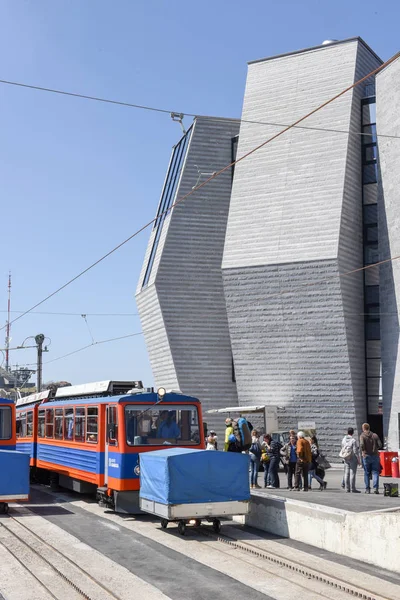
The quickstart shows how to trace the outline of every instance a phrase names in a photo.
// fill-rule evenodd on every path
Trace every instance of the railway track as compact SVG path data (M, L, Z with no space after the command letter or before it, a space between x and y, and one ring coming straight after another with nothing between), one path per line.
M288 579L290 579L290 573L295 573L303 576L307 578L324 584L329 587L342 592L350 596L364 600L395 600L394 597L383 596L367 590L362 587L350 584L343 580L324 572L306 566L302 563L287 559L276 553L258 548L254 544L242 541L234 537L224 533L215 533L209 527L201 526L193 530L193 531L227 546L239 550L263 560L278 567L282 567L287 571Z
M9 514L6 518L1 520L0 527L0 543L46 591L55 600L92 600L122 600L117 594L102 584L79 565L28 527Z
M213 550L218 550L226 556L235 557L231 550L238 550L237 559L262 573L267 573L302 589L311 597L325 598L331 600L343 600L347 597L359 598L363 600L397 600L400 596L390 588L379 587L379 581L368 581L368 575L363 582L362 574L354 571L352 576L346 566L343 573L336 567L332 574L328 562L324 561L327 565L315 564L314 568L300 559L297 561L284 555L284 551L261 547L263 539L248 533L246 535L252 539L241 540L234 527L226 523L222 533L216 533L207 525L187 528L187 538L197 542L196 537L208 538L212 543ZM0 542L15 559L38 581L51 597L57 600L82 600L123 600L113 590L107 587L108 581L101 583L74 560L74 555L67 556L57 548L54 535L50 543L29 527L29 517L23 519L28 525L20 521L24 517L28 517L32 512L24 508L24 512L17 516L9 515L0 521ZM149 530L151 524L137 523L137 531L162 544L161 536L155 536ZM171 531L173 538L184 542L177 533ZM109 515L108 520L118 523L117 517ZM26 559L31 554L35 554L36 561ZM152 528L159 529L159 524L152 523ZM62 586L57 590L57 582L62 582ZM196 553L192 552L192 558L196 560ZM168 533L163 533L162 536L168 539ZM40 564L48 570L41 570ZM23 545L25 553L20 552ZM132 523L131 529L136 530ZM51 568L52 574L48 575Z

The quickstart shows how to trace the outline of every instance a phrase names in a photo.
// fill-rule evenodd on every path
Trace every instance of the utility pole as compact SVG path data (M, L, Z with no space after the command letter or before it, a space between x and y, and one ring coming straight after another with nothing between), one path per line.
M11 291L11 272L9 272L8 285L8 303L6 331L5 348L5 369L8 373L10 367L9 366L9 357L10 335L10 325Z
M35 340L37 347L37 392L42 392L42 363L43 345L45 338L44 334L39 334L35 336Z

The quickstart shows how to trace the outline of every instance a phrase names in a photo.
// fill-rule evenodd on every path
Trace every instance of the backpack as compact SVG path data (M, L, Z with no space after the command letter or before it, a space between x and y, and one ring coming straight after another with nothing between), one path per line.
M353 444L349 443L346 444L346 445L342 447L339 453L339 457L345 460L349 460L352 457L353 453Z
M232 425L233 429L233 433L236 439L238 448L242 451L249 450L252 444L252 438L250 430L247 422L245 418L241 417L238 419L233 420Z
M252 443L250 448L249 451L253 454L259 459L261 458L261 448L259 444L257 443Z

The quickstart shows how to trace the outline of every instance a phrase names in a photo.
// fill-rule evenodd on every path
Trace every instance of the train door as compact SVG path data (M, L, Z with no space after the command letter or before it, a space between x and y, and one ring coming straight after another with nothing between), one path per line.
M105 457L104 485L108 486L109 466L109 447L114 448L117 444L118 429L117 412L117 405L107 405L106 410L106 424Z

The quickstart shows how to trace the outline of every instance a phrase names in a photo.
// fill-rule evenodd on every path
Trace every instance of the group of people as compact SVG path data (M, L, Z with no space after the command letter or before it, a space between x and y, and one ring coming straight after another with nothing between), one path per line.
M327 485L316 471L321 470L318 464L319 453L317 437L306 438L304 432L291 430L289 436L289 441L284 445L273 439L270 434L264 434L262 443L257 431L253 430L252 444L249 451L251 463L251 488L261 488L258 482L258 473L261 462L264 469L264 488L276 489L280 487L279 472L279 463L283 462L287 476L287 489L295 491L307 491L311 486L312 478L318 482L321 490L325 490Z
M344 474L341 487L349 493L361 493L356 488L356 474L358 466L363 465L364 473L364 477L365 493L369 494L371 491L371 479L375 494L379 494L379 486L380 464L379 451L382 447L381 441L378 435L372 432L368 423L362 424L362 432L360 436L360 443L359 447L354 436L354 429L349 427L347 435L343 438L341 447L340 456L344 463Z
M289 434L289 441L283 445L266 433L261 440L257 430L252 429L251 445L249 449L251 488L261 488L257 481L261 463L264 471L264 488L276 489L280 487L279 470L280 461L283 463L287 477L287 490L308 492L312 485L313 478L319 485L319 490L326 490L328 484L324 480L325 472L323 466L324 460L320 453L317 437L313 436L306 438L304 432L291 430ZM379 454L382 444L377 434L371 432L369 424L363 423L359 446L354 435L354 429L350 427L342 440L340 456L344 464L344 473L341 487L349 493L361 493L356 488L356 474L358 466L363 465L364 473L365 493L371 493L371 479L375 494L379 494L379 485L380 463ZM224 450L230 452L241 452L233 434L232 419L227 417ZM215 431L210 431L207 440L207 450L218 450L218 439Z

